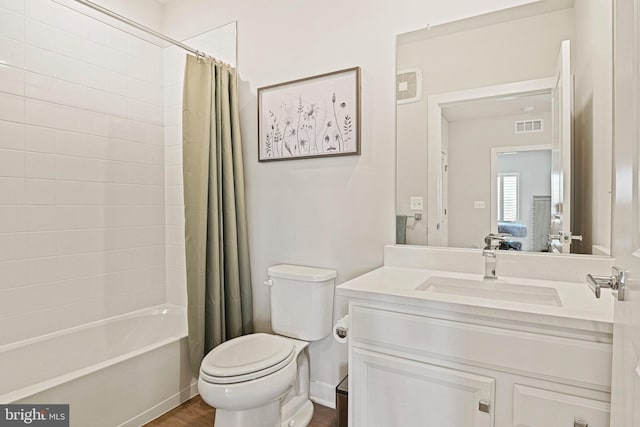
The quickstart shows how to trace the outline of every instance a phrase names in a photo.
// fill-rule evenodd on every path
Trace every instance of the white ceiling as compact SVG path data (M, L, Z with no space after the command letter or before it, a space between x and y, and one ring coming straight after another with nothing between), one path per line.
M457 103L443 107L442 112L443 116L450 122L512 115L529 114L538 114L551 111L551 97L549 93L544 94L535 94L507 97L485 99L477 101Z

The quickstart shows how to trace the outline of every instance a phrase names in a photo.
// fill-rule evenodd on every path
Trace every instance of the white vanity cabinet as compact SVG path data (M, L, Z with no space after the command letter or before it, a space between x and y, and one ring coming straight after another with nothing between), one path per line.
M379 352L354 348L352 355L354 383L358 392L352 393L357 413L354 425L372 427L403 426L452 426L489 427L494 425L490 405L494 398L495 382L493 378L477 375L424 362L420 362ZM479 402L483 402L483 410L479 409Z
M408 305L375 302L354 299L350 301L350 427L424 426L431 427L609 427L609 416L611 357L611 338L609 334L575 329L561 325L554 326L468 314L438 310L426 310Z

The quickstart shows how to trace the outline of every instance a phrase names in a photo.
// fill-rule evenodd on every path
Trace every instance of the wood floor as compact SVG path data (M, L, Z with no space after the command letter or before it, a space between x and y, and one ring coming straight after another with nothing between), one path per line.
M145 427L212 427L216 411L201 400L200 396L196 396L178 407L145 425ZM314 403L314 413L313 418L308 427L336 427L336 415L334 410Z

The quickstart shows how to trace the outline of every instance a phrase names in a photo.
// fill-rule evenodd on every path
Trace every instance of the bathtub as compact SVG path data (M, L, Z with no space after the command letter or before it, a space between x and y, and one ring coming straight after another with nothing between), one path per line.
M140 426L197 394L197 384L190 371L187 338L186 314L184 308L171 305L161 305L0 347L0 404L13 403L70 404L70 426L85 427Z

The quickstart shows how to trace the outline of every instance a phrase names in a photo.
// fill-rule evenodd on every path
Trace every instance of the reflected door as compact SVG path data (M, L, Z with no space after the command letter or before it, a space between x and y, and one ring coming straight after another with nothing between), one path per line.
M447 218L448 208L448 157L446 152L442 150L441 155L440 172L441 174L438 199L439 207L438 206L439 217L438 221L440 226L440 242L441 246L448 246L448 222Z
M557 65L556 81L552 94L552 151L551 202L551 220L549 240L550 244L550 250L556 252L569 253L571 242L571 188L571 165L573 106L573 88L570 70L570 41L566 40L562 42Z

